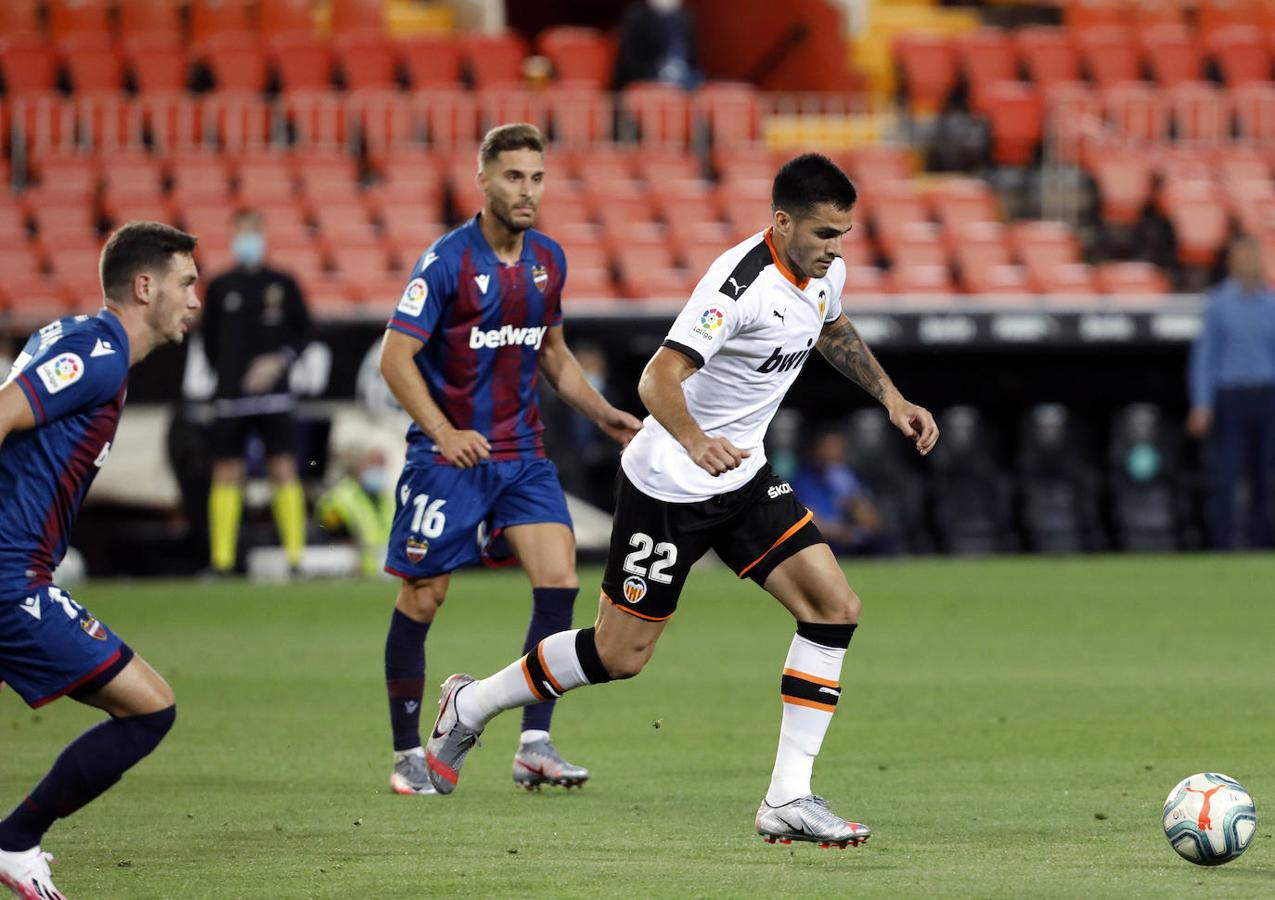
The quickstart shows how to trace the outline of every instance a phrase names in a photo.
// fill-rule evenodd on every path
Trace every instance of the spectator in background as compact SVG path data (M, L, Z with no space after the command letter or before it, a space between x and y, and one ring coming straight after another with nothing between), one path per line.
M694 23L691 13L682 8L682 0L641 0L628 9L621 24L612 88L619 90L631 82L656 81L689 89L696 87L704 79L699 69L694 44Z
M352 452L349 456L345 474L318 499L315 511L316 518L323 528L332 530L343 529L356 541L360 549L362 575L372 577L378 575L384 560L395 508L394 485L389 476L385 453L377 447L365 447Z
M847 450L845 437L837 431L824 431L817 436L811 449L808 464L798 471L791 483L795 492L813 513L815 523L837 555L887 554L896 552L895 542L885 529L881 518L866 488L847 463Z
M1186 426L1195 438L1212 440L1212 479L1211 528L1213 546L1225 549L1236 547L1234 497L1240 478L1247 478L1249 488L1248 545L1254 548L1271 546L1271 532L1268 506L1275 463L1275 295L1265 281L1264 259L1259 242L1244 236L1232 243L1229 253L1230 277L1210 291L1202 329L1191 350L1189 373L1191 409Z
M618 460L614 442L591 420L560 399L554 391L543 390L541 399L546 413L546 440L554 456L563 462L559 474L563 489L593 505L609 510ZM608 383L609 371L607 357L598 345L584 343L572 349L587 381L596 391L614 405L619 399Z
M291 568L297 569L305 541L306 510L292 443L293 412L297 401L289 386L289 370L311 337L311 324L300 288L292 277L265 264L266 242L263 217L254 210L242 210L235 214L232 250L237 264L208 284L203 323L204 347L218 382L214 393L213 468L209 505L211 563L214 573L226 574L234 570L245 475L244 455L250 434L257 434L265 445L267 472L274 487L273 515Z

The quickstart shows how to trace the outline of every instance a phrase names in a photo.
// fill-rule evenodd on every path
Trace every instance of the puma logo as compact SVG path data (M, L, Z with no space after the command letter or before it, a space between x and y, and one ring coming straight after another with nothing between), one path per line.
M1206 790L1194 789L1189 787L1185 788L1188 792L1201 793L1203 797L1203 800L1197 823L1198 830L1208 830L1212 828L1210 815L1211 799L1214 794L1226 785L1218 785L1210 789Z
M746 285L740 285L733 276L728 279L729 284L733 285L735 295L737 296L745 289Z
M779 318L782 323L785 319L784 315L777 310L772 310L772 315L777 318Z

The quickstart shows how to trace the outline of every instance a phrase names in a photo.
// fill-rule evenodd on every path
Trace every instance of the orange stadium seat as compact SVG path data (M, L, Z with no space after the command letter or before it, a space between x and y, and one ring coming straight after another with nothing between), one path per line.
M254 203L271 202L289 202L294 195L293 173L289 161L282 157L271 154L265 154L241 159L238 165L236 175L238 195Z
M471 32L460 37L462 53L469 75L476 88L501 87L522 83L522 64L527 52L525 42L515 33L484 34Z
M846 280L843 293L855 295L885 293L887 289L884 277L884 271L876 266L866 265L848 265L846 269Z
M1272 172L1271 161L1255 146L1244 144L1219 146L1215 151L1215 162L1219 178L1223 182L1244 183L1269 182Z
M259 25L261 33L266 39L271 40L287 37L305 38L314 36L314 0L270 0L261 4L259 11Z
M537 126L543 132L547 132L550 119L549 105L542 92L519 86L483 88L476 92L480 115L485 129L509 122L528 122Z
M228 34L248 34L252 29L249 10L252 0L192 0L189 10L190 18L190 41L197 43Z
M8 98L24 93L50 92L56 88L57 60L53 49L37 36L0 36L0 70L3 74Z
M98 36L109 35L110 29L108 0L49 0L48 7L49 35L57 43L85 36Z
M43 154L31 160L32 173L38 178L40 192L45 196L52 195L88 198L96 191L100 177L100 166L97 158L71 153L64 155Z
M1116 137L1128 141L1155 143L1163 140L1168 134L1169 113L1163 93L1150 83L1131 81L1110 86L1102 92L1104 106L1111 126Z
M988 222L975 222L947 234L953 256L966 290L977 293L993 281L989 276L992 267L1010 266L1011 261L1010 249L1004 227L998 223Z
M212 94L202 102L206 125L211 132L211 136L224 151L231 153L249 152L265 149L271 138L271 107L257 92L220 91Z
M1017 259L1033 272L1044 272L1060 265L1080 262L1080 250L1078 240L1069 226L1061 222L1043 220L1039 221L1024 221L1013 224L1009 230L1010 241Z
M644 144L650 146L685 146L690 136L690 105L686 93L678 88L667 85L651 83L636 83L626 87L622 92L622 103L638 138Z
M125 41L143 38L162 37L174 41L180 40L182 35L180 9L179 5L167 0L122 0L119 4L119 28L121 39Z
M1158 295L1166 293L1169 289L1169 283L1163 272L1153 264L1139 261L1125 261L1104 263L1096 267L1095 279L1098 288L1101 293L1120 295Z
M139 150L143 147L143 120L140 106L121 93L92 92L75 94L74 100L80 143L90 146L98 153Z
M108 192L103 198L102 210L116 227L126 222L143 220L164 222L170 224L175 221L175 213L173 205L165 198L161 196L140 199L129 196L118 196Z
M1061 162L1074 163L1079 159L1086 139L1103 131L1103 106L1100 95L1083 82L1057 82L1044 90L1046 114L1054 150Z
M1236 114L1237 130L1240 138L1263 143L1275 140L1275 85L1268 82L1251 82L1233 87L1229 93Z
M281 89L285 91L302 90L326 90L332 86L332 50L329 42L312 35L290 32L271 40L269 54L278 75Z
M1101 215L1104 220L1118 225L1134 225L1141 217L1152 192L1152 164L1144 151L1113 146L1105 146L1094 152L1088 167L1098 186L1101 204Z
M919 33L900 35L895 39L893 49L896 62L902 74L909 106L914 113L928 114L942 110L957 81L957 62L955 49L948 37Z
M1217 29L1237 25L1246 25L1263 28L1269 25L1262 0L1201 0L1197 8L1197 25L1201 33L1207 36Z
M724 149L751 145L760 139L761 131L761 108L757 89L752 84L737 82L713 81L699 88L694 95L693 106L706 124L714 147Z
M91 48L81 48L67 54L64 61L68 71L73 90L78 93L100 91L116 92L123 89L123 63L119 52L112 46Z
M985 113L983 96L987 87L997 82L1013 80L1018 77L1018 62L1010 39L1001 28L983 28L955 37L955 44L959 61L967 85L971 110L977 113Z
M401 145L395 148L390 148L373 158L373 165L383 184L388 198L400 197L413 198L417 196L434 196L442 190L443 178L439 168L439 158L428 151Z
M260 93L265 90L268 78L267 60L263 49L255 38L242 35L225 35L202 43L198 51L199 57L212 73L217 91Z
M1211 182L1170 183L1161 194L1161 202L1169 221L1172 225L1177 246L1177 258L1183 264L1193 266L1213 266L1229 235L1230 219L1220 189Z
M141 94L172 92L182 92L186 90L189 74L187 55L176 38L164 34L148 35L143 34L129 39L125 45L125 52L135 85Z
M1000 218L998 200L990 185L981 179L959 177L944 179L936 184L931 193L931 201L938 219L949 232L955 232L972 223L997 222Z
M35 320L46 320L66 314L70 308L70 299L54 279L40 274L33 273L29 275L6 277L3 288L8 300L8 307L13 314Z
M1139 35L1143 52L1149 68L1155 80L1162 86L1171 87L1181 83L1200 80L1204 71L1204 54L1202 46L1194 32L1182 25L1161 25L1143 30Z
M608 36L594 28L571 26L553 26L542 31L537 39L538 51L551 61L558 81L584 83L600 89L607 89L611 80L615 48L612 40Z
M28 36L38 36L40 32L39 10L40 0L10 0L0 5L0 34L7 37Z
M1108 0L1068 0L1063 5L1063 25L1074 32L1114 26L1120 26L1125 24L1124 10L1122 4Z
M1077 81L1080 77L1080 60L1071 36L1063 29L1044 26L1018 28L1013 34L1013 40L1021 60L1033 82L1043 89L1056 83Z
M1023 166L1031 162L1041 142L1044 122L1043 102L1038 92L1027 82L1007 81L988 86L983 94L987 118L991 129L992 157L998 164Z
M130 156L122 154L113 154L102 160L101 173L104 186L107 190L134 196L140 199L154 199L164 194L163 173L160 164L152 158L144 155Z
M560 147L569 148L590 147L610 140L614 118L614 106L611 94L590 88L567 85L554 85L545 90L556 141Z
M991 264L984 267L962 270L962 281L967 292L1015 298L1015 302L1026 302L1028 297L1034 293L1029 274L1023 266L1011 264Z
M394 148L415 152L424 134L423 117L409 95L396 90L354 91L340 100L348 115L349 122L361 137L370 155L380 157Z
M37 251L33 246L24 248L0 250L0 271L5 273L5 282L11 278L23 278L38 275L41 269L41 261Z
M1138 30L1166 25L1180 26L1185 24L1185 11L1183 3L1178 0L1129 0L1127 11L1128 24Z
M462 83L462 58L460 45L454 38L447 36L419 35L399 40L399 53L411 84L416 89L431 87L455 87Z
M333 0L331 7L331 30L334 35L362 33L384 34L386 24L383 0Z
M856 148L848 153L840 160L853 179L870 185L890 181L910 179L916 170L916 155L909 147L895 145L875 144ZM763 179L772 178L778 169L773 160L766 159L760 174Z
M885 282L892 292L902 294L937 295L949 295L955 293L955 287L952 282L949 269L944 265L934 265L902 263L891 268L885 277Z
M382 34L366 32L352 32L336 37L333 42L336 56L347 90L392 89L397 86L396 57L391 43Z
M1231 130L1231 108L1226 94L1210 82L1184 82L1170 89L1167 98L1177 139L1193 142L1215 143L1229 137Z
M888 182L872 186L872 193L864 196L871 198L870 215L879 236L891 235L904 226L916 222L929 222L929 211L912 182ZM763 200L767 204L769 208L769 200Z
M1233 86L1254 82L1268 82L1272 76L1272 48L1268 44L1262 29L1249 25L1233 25L1216 29L1206 36L1208 49L1226 85Z
M1130 32L1122 27L1105 27L1083 31L1076 38L1085 68L1094 82L1101 88L1106 88L1126 82L1138 80L1141 76L1141 64L1138 50Z
M1036 268L1029 268L1029 282L1037 292L1046 295L1093 295L1098 291L1092 267L1084 263L1074 262Z
M909 222L881 235L880 245L886 259L898 264L937 266L946 266L948 261L948 251L944 241L942 231L939 226L929 222Z
M332 90L315 90L286 91L280 98L285 117L289 125L296 150L336 151L345 147L348 136L349 109L341 96Z
M199 203L226 197L231 193L228 163L221 157L202 154L174 157L170 170L172 181L172 197L181 204Z

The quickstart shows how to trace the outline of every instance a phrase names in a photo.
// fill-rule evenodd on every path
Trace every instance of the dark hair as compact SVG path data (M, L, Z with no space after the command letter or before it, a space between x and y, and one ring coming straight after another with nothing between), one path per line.
M478 160L481 168L497 158L500 153L513 150L528 149L544 154L545 138L541 131L534 125L527 123L513 123L494 127L486 133L479 150Z
M166 273L173 254L192 254L198 241L196 237L166 224L150 221L138 221L125 224L110 235L102 251L100 259L100 275L104 295L119 302L131 300L131 285L136 275L143 270L150 270L159 274Z
M796 219L809 213L815 204L827 202L843 210L851 209L857 200L857 192L853 184L835 163L822 154L808 153L797 157L784 164L774 178L772 189L772 209L783 210Z

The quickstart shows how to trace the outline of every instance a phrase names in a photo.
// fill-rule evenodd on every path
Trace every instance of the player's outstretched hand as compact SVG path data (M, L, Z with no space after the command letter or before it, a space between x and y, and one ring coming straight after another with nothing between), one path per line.
M457 430L449 427L441 430L434 437L434 442L438 446L439 452L449 463L460 468L470 468L489 458L491 449L487 440L481 433L471 430Z
M724 437L710 437L705 435L687 447L692 460L700 467L711 474L717 476L738 467L744 459L750 456L749 451L739 449Z
M939 436L939 430L932 415L927 409L900 399L900 401L889 409L890 420L905 436L913 440L920 455L926 455L934 448Z
M622 448L627 446L642 428L642 422L634 416L611 406L597 422L598 426L606 435L620 444Z

